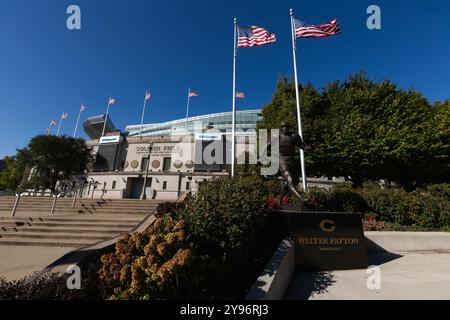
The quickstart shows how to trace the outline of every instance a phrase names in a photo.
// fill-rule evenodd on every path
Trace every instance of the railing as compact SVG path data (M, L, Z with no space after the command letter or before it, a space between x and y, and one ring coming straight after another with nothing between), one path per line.
M20 201L22 197L27 195L31 197L46 197L47 195L53 197L52 205L51 207L50 214L53 215L55 211L58 198L62 197L66 197L72 193L73 200L71 206L72 208L75 207L77 198L79 193L83 190L84 186L83 184L82 186L69 189L62 192L57 192L53 193L50 191L45 190L41 192L34 190L33 191L29 190L22 192L6 191L1 193L0 196L15 196L16 198L11 213L10 217L15 217ZM40 196L36 195L40 192Z
M17 208L20 200L21 195L20 193L16 193L15 196L16 196L16 200L13 208L11 213L11 217L14 217L16 213Z

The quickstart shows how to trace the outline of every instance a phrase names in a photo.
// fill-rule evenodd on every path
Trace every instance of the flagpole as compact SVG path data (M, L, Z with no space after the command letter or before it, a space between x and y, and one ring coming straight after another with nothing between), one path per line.
M303 142L303 134L301 117L300 100L299 89L298 78L296 58L296 43L294 23L293 9L290 9L291 24L292 44L293 54L294 74L295 80L296 98L297 112L298 128L299 134ZM300 148L300 157L302 177L302 186L304 191L308 190L307 189L307 182L305 164L304 150Z
M61 126L62 124L64 111L63 114L61 116L57 131L56 136L58 137L60 133Z
M140 132L140 139L142 139L142 135L143 125L144 118L146 106L147 96L147 92L146 92L144 100L143 108L142 113L141 119Z
M187 137L188 134L188 121L189 111L190 101L191 93L190 88L189 86L188 91L187 105L186 112L185 129L185 133Z
M74 139L76 136L77 130L79 125L79 121L81 116L82 111L82 107L80 107L80 109L77 120L73 136ZM80 105L83 106L83 103Z
M235 175L235 142L236 120L236 67L237 47L236 43L237 25L237 20L238 19L234 18L234 41L233 64L233 96L232 109L233 107L232 114L232 143L231 162L232 160L231 167L231 174L233 178Z
M102 137L103 137L105 133L106 127L107 122L109 113L110 103L112 96L110 96L108 102L108 104L106 112L105 120L102 132Z

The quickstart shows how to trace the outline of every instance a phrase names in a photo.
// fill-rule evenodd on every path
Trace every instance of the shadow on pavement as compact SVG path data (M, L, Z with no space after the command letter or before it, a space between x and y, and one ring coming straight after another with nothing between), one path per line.
M327 292L327 288L331 285L336 282L332 273L328 271L322 272L296 272L291 282L291 284L286 294L285 299L288 300L308 300L309 297L315 294L321 294Z

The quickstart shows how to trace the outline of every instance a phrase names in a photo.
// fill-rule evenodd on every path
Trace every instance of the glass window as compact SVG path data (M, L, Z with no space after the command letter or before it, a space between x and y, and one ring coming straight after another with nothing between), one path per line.
M141 171L145 171L147 167L148 162L148 158L146 157L144 158L142 158L141 165Z
M163 185L162 189L165 190L167 189L167 181L163 181Z
M114 190L116 187L116 181L113 181L112 183L112 187L110 187Z
M165 157L163 160L163 171L170 171L171 165L171 158L169 157Z

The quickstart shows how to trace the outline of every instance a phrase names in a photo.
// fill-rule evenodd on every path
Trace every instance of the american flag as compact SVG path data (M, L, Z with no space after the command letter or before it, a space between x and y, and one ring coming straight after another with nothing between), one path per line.
M245 97L245 93L241 92L237 92L236 94L236 98L243 99L247 98Z
M64 119L66 119L68 117L68 113L65 112L63 113L61 118Z
M57 122L56 124L56 121L51 121L50 127L56 126Z
M81 104L80 108L80 112L84 112L86 108L84 104Z
M189 94L189 98L194 97L198 97L198 94L195 92L190 91Z
M322 24L318 25L309 25L302 21L298 20L294 18L295 30L295 34L296 38L319 38L326 37L338 34L341 32L339 24L337 19L333 19L332 21Z
M145 101L146 101L150 100L151 96L151 93L148 91L146 91L145 97Z
M114 98L110 97L108 104L111 105L115 104L115 102L116 102Z
M260 27L256 26L238 26L238 48L245 47L261 46L262 45L271 43L276 42L276 36L268 31Z

